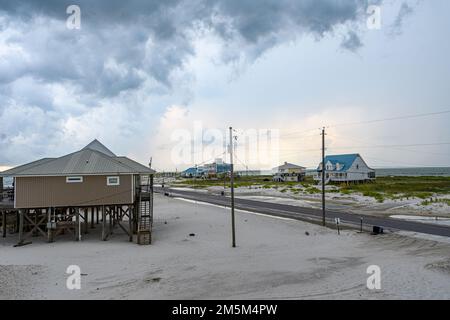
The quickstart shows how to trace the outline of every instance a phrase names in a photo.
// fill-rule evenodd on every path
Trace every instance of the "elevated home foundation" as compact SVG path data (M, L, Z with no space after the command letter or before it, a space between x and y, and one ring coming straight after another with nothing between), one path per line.
M149 176L147 185L141 185L136 189L138 196L135 202L131 204L121 204L94 206L77 206L42 208L14 209L14 202L8 201L1 201L0 211L2 226L2 238L10 234L18 234L19 238L17 246L22 246L32 243L32 239L38 237L44 238L49 242L54 242L59 236L70 234L75 241L82 241L84 236L92 229L101 228L101 240L107 241L114 232L123 231L127 237L128 241L140 244L151 244L153 219L153 176Z
M2 219L2 235L6 236L9 230L19 234L18 246L28 244L33 237L44 237L50 242L54 241L61 235L71 235L75 241L81 241L90 230L101 225L101 240L105 241L117 230L123 231L130 242L134 240L140 244L150 244L153 220L153 180L154 170L124 156L117 156L96 139L82 149L58 158L45 158L1 172L0 177L12 177L14 187L8 194L14 198L4 201L6 192L2 192L0 211Z

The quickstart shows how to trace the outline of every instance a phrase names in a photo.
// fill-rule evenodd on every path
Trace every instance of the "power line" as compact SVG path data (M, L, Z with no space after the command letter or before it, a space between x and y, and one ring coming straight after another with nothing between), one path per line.
M212 158L210 158L200 163L199 163L195 165L200 166L210 161L213 161L219 157L220 157L226 154L227 152L225 151L223 152L221 153L223 154L218 154L216 155Z
M343 126L350 126L354 125L367 124L381 122L399 120L409 119L439 115L446 114L450 113L450 110L445 110L438 112L426 113L411 115L402 116L387 118L381 119L371 120L356 122L344 123L327 126L327 128L333 128Z
M416 150L403 149L405 148L403 147L407 147L410 145L402 145L401 147L393 146L383 146L383 148L388 148L399 151L403 152L406 151L406 152L419 153L423 154L424 153L432 155L447 156L447 157L450 156L450 154L439 153L429 152L421 150L420 151ZM362 143L367 145L369 144L371 144L366 141L363 141L359 139L355 139L352 137L344 136L344 139L354 141L358 143ZM336 136L333 137L339 139L342 137Z
M342 123L326 126L326 128L332 128L344 126L351 126L356 125L376 123L380 122L400 120L417 118L433 116L446 114L450 114L450 110L442 110L444 111L425 113L417 114L401 116L386 118L370 120L356 122ZM279 136L285 136L283 137L299 134L307 133L313 131L319 130L321 128L310 128L310 129L284 134Z
M319 128L313 128L315 129L310 129L302 131L294 131L290 133L282 134L279 136L281 137L296 136L301 134L308 133L310 132L319 130ZM312 137L316 136L315 134L313 135L306 135L303 137Z
M445 142L441 143L432 143L412 144L407 144L401 145L403 144L397 145L382 145L364 146L360 146L340 147L331 147L329 148L337 150L342 149L349 149L356 148L360 149L363 148L367 149L376 148L383 148L410 147L415 147L430 146L449 145L450 145L450 142Z

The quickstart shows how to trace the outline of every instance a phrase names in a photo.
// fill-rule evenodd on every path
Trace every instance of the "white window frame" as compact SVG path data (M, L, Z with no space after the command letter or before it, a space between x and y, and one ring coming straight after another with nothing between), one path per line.
M120 176L108 176L107 179L107 186L119 186L120 184ZM117 182L112 183L111 184L110 179L117 179Z
M66 183L82 183L83 181L83 177L81 176L67 176L66 179Z

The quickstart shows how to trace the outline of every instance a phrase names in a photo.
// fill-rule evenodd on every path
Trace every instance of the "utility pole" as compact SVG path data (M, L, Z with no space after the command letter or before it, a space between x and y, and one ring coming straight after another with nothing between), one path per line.
M149 163L149 167L151 170L152 166L152 157L150 157ZM140 185L140 182L139 183Z
M197 169L197 164L195 164L195 171L193 176L192 183L193 189L195 189L195 185L197 173L198 167Z
M322 222L323 226L326 226L326 222L325 217L326 213L325 212L325 171L326 173L325 164L325 127L323 127L322 130L322 171L321 169L322 173Z
M233 152L233 131L232 127L229 128L230 132L230 174L231 194L231 209L232 229L232 248L236 247L235 232L235 220L234 199L234 183Z

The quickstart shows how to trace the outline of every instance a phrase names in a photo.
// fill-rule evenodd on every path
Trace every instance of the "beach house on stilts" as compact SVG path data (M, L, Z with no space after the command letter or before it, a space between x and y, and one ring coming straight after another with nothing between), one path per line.
M329 155L325 157L325 182L327 183L331 182L340 183L357 183L371 181L375 180L375 170L369 167L360 154L342 154L340 155ZM323 164L320 163L314 176L314 179L320 183L322 178L322 172Z
M140 244L150 244L153 218L153 180L154 170L126 157L116 155L96 139L82 149L59 158L46 158L22 165L0 173L1 177L12 177L14 182L14 191L13 208L9 208L8 213L15 209L17 217L17 230L19 234L19 245L27 244L32 236L44 235L50 243L59 235L70 233L76 241L80 241L82 237L98 224L102 227L101 240L107 240L115 230L122 230L128 237L129 241L135 240Z

